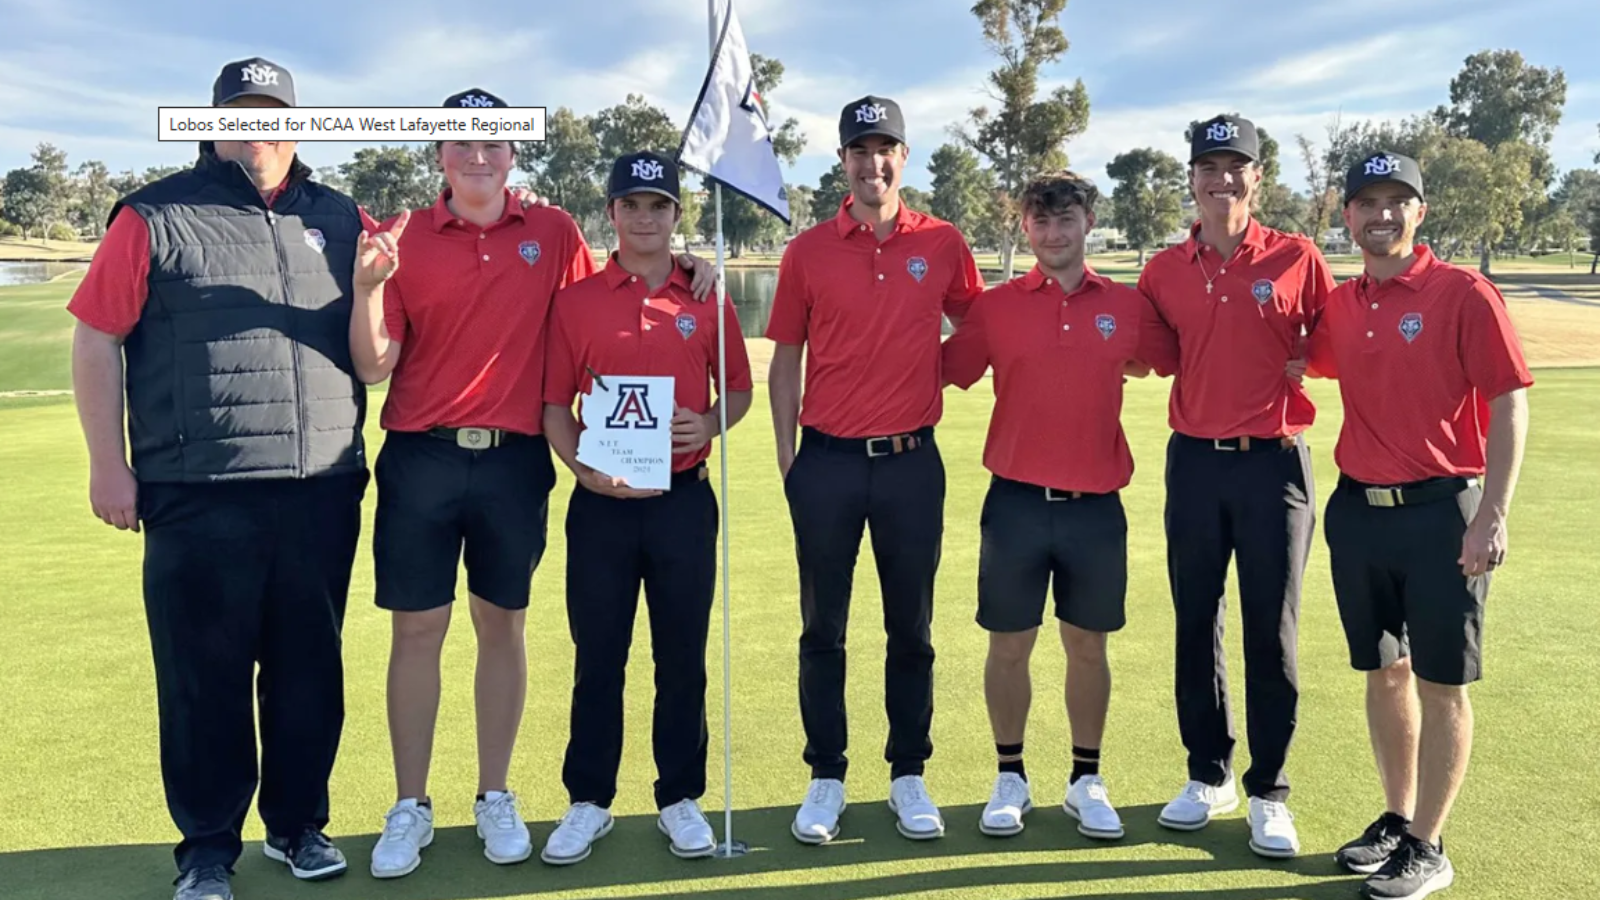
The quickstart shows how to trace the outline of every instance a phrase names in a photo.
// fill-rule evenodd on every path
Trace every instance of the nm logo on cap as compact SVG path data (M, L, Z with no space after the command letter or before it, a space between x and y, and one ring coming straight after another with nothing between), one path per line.
M1365 163L1364 174L1369 175L1386 176L1398 172L1401 164L1399 159L1388 155L1380 155L1371 158Z
M1099 314L1095 320L1095 326L1104 339L1109 340L1116 331L1116 322L1114 316L1107 314Z
M686 340L696 331L697 323L693 315L685 313L677 316L675 322L677 328L684 339Z
M874 103L875 104L864 104L856 109L856 122L876 123L887 117L887 110L883 105Z
M246 81L260 85L278 85L278 71L271 66L260 63L255 63L241 69L241 81Z
M1239 134L1239 128L1237 124L1230 122L1217 122L1210 125L1207 130L1206 136L1209 141L1218 142L1226 141L1237 138Z
M920 257L911 257L907 263L907 269L914 279L920 283L928 272L928 266L924 258Z
M1418 313L1405 313L1399 321L1399 331L1408 343L1413 342L1423 328L1422 316Z
M319 229L313 228L307 228L304 233L304 240L307 245L318 252L323 252L326 245L326 240L324 235Z
M616 405L607 418L605 424L607 428L619 428L648 429L656 427L657 419L650 410L647 384L618 384L619 396Z
M518 252L520 256L527 264L531 266L539 260L541 253L541 247L537 241L530 240L519 243Z
M493 107L495 102L491 99L481 94L470 94L460 98L459 105L463 107Z
M664 168L658 161L641 159L635 161L632 165L632 175L637 178L648 181L660 180L665 174Z

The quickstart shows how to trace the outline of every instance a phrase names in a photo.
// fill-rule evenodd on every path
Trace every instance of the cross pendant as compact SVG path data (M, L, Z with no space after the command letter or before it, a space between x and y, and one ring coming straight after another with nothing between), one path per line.
M1210 295L1213 291L1213 286L1211 282L1206 283L1206 292Z

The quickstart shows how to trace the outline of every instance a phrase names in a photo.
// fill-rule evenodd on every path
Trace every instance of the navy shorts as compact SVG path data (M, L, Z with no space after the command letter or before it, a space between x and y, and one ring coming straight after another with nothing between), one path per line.
M466 449L449 440L425 433L389 432L375 464L377 499L373 541L378 607L399 611L426 611L444 606L454 601L458 569L464 559L469 592L499 607L513 611L529 606L532 575L542 559L547 543L548 499L556 478L547 442L542 436L509 435L499 446L481 450Z

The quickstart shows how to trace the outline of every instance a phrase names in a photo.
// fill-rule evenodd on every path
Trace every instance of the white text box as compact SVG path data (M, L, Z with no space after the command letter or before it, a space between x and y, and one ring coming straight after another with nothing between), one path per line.
M370 142L464 140L541 142L545 139L546 107L302 107L298 108L212 107L162 107L158 108L158 141L353 141Z

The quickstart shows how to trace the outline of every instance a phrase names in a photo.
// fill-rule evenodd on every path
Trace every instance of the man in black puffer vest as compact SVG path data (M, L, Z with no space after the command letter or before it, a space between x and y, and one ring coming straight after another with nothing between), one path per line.
M241 831L259 782L259 810L269 836L263 851L304 879L330 878L346 871L345 859L322 832L328 821L328 786L344 718L341 634L368 473L362 430L366 413L365 389L354 373L348 347L352 276L364 215L350 198L313 182L291 143L203 142L196 165L125 196L113 209L107 235L69 308L78 319L73 351L74 387L91 462L90 495L95 514L110 525L144 533L143 589L155 665L163 778L170 812L183 838L176 848L178 900L231 900L231 871L242 850ZM226 65L213 89L213 106L294 106L290 73L267 60L250 59ZM132 467L123 448L124 396ZM260 701L259 767L253 704Z

